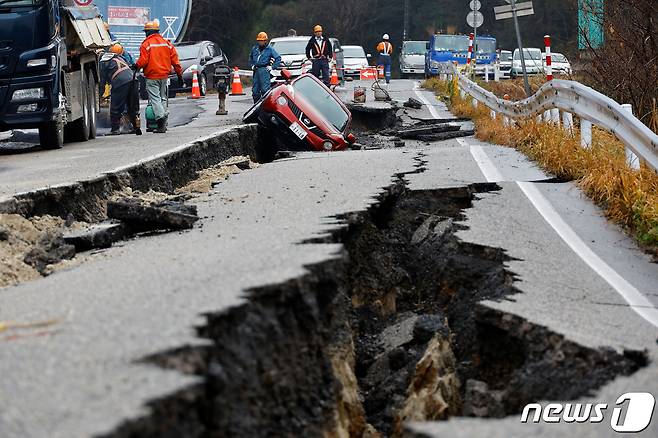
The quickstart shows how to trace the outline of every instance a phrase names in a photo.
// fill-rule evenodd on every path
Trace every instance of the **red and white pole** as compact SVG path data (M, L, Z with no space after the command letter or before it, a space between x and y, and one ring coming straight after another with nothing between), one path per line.
M545 35L544 38L545 47L546 63L546 74L548 82L553 80L552 68L551 51L551 39L549 35Z
M470 33L469 38L468 55L468 59L467 64L470 65L472 60L473 60L473 51L474 37L474 33Z

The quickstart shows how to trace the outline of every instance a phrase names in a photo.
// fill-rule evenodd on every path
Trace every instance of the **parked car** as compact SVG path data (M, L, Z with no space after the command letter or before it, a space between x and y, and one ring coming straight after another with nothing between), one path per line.
M571 75L573 72L572 67L566 56L560 53L551 53L551 61L552 71L554 75ZM542 57L543 65L546 66L546 54L542 52Z
M504 78L509 78L511 73L512 65L512 52L507 50L501 50L499 53L499 64L500 76Z
M269 42L282 58L282 64L280 70L273 70L272 73L275 77L280 77L282 69L288 70L293 78L300 76L311 71L312 62L306 57L306 46L311 36L297 36L293 37L286 37L274 38ZM344 55L342 47L338 39L330 38L334 51L334 55L332 60L330 60L330 68L336 67L338 76L341 83L344 79Z
M424 75L425 71L425 55L427 51L427 41L404 41L401 50L399 58L401 77L406 78L412 75Z
M524 48L524 57L526 69L528 75L542 74L544 71L542 60L542 51L537 48ZM513 54L511 73L511 77L515 78L523 75L523 72L519 48L516 48Z
M229 60L225 53L220 49L218 45L210 41L203 41L199 42L186 42L176 43L175 45L183 70L183 83L179 82L175 74L170 74L170 95L174 95L178 92L189 92L192 88L193 74L194 70L198 70L198 78L200 90L202 96L206 94L208 88L214 88L213 75L215 68L221 65L228 65Z
M347 77L359 78L360 76L361 69L369 67L369 60L372 56L370 54L366 54L362 46L347 45L343 47L345 75Z
M243 116L244 123L258 123L273 134L277 149L294 150L333 151L345 149L355 142L356 138L349 133L351 114L339 98L318 79L309 73L294 79L287 70L281 70L281 76L287 82L272 89Z

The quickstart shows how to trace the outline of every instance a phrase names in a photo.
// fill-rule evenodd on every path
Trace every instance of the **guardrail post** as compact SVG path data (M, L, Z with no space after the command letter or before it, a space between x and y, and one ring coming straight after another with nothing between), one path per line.
M592 146L592 124L589 120L581 119L580 127L581 129L581 147L588 149Z
M559 109L555 108L550 110L551 118L551 122L559 126L560 124L560 113Z
M640 170L640 161L638 157L625 145L625 152L628 164L633 169ZM631 104L622 104L621 107L632 115L633 115L633 109Z
M490 116L492 120L496 120L497 116L497 115L496 111L492 110L490 110Z
M446 81L447 77L448 76L444 73L443 72L440 76L440 80L445 81Z
M565 112L562 113L562 122L565 130L572 134L573 132L573 117L571 113L565 111Z
M550 110L545 110L543 114L543 121L548 123L552 121L551 117L551 113Z
M489 83L489 66L488 64L484 66L484 70L485 82Z
M463 91L465 90L460 89L460 95L461 99L465 99L466 95L467 94Z
M472 99L472 104L473 108L477 108L478 107L478 103L477 99L473 98Z
M494 68L494 80L495 82L499 82L500 80L500 67L498 62L497 62Z

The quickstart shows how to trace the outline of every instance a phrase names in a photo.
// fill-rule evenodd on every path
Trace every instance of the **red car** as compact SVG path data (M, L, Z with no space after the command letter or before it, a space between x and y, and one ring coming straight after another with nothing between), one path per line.
M351 113L333 92L314 76L306 74L291 81L289 71L283 69L282 76L287 82L272 89L243 116L244 123L258 123L273 133L281 149L288 150L334 151L346 149L356 141L354 135L348 132L351 121Z

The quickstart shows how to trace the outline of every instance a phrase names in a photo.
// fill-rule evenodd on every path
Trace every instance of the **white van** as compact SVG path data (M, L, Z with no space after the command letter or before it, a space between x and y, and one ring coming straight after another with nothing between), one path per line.
M542 58L542 51L538 48L524 48L523 51L527 74L530 75L543 74L544 70ZM512 60L511 77L515 78L523 75L523 72L519 48L514 50Z

